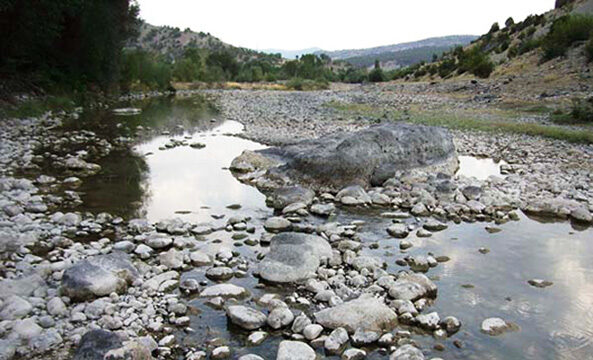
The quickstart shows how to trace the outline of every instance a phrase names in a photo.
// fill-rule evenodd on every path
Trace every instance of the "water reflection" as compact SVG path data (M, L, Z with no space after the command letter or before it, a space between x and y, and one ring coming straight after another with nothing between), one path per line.
M225 121L210 131L182 134L174 139L181 140L185 139L188 143L199 142L206 146L202 149L195 149L188 146L184 146L162 151L158 149L170 141L170 136L159 136L137 146L135 150L140 154L153 153L145 158L150 170L147 180L150 197L144 201L143 210L147 218L152 221L178 216L186 220L199 221L211 220L210 214L225 212L226 206L233 204L243 204L243 211L258 211L265 207L265 196L254 188L238 182L227 169L221 168L230 165L231 161L245 149L252 150L263 149L263 145L247 140L223 134L240 132L243 125L234 121ZM176 214L182 211L191 213L182 215Z
M470 156L459 156L459 169L456 175L462 175L468 177L474 177L479 180L483 180L487 179L490 175L502 176L500 173L500 166L507 163L503 161L496 162L492 159L488 158L481 158Z

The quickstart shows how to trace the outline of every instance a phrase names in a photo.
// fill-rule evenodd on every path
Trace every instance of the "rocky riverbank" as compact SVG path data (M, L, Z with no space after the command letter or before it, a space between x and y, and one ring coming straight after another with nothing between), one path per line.
M412 334L425 334L462 348L463 344L452 338L462 326L455 314L439 314L429 308L438 298L437 283L425 274L449 258L432 254L406 256L396 261L403 271L388 271L385 259L365 253L379 245L365 242L361 234L365 222L336 223L332 217L340 208L373 211L391 223L382 230L386 237L396 238L402 251L414 246L408 236L430 237L456 222L493 221L499 224L518 219L518 210L573 219L584 224L591 223L593 154L591 147L523 136L452 132L458 153L506 160L502 175L482 180L461 176L402 171L372 187L349 186L333 191L317 193L293 183L271 186L256 166L242 169L241 179L263 188L276 215L262 219L243 215L239 209L224 217L214 213L210 222L198 224L176 219L152 223L144 219L123 219L115 214L76 212L82 201L77 189L86 178L103 170L96 163L111 152L129 148L149 129L140 129L135 137L109 137L87 130L65 130L63 122L79 114L45 115L39 119L6 120L0 132L0 253L2 264L0 287L0 359L32 358L83 359L145 359L153 358L218 359L228 358L259 359L213 335L202 344L186 345L184 338L195 331L196 299L224 315L245 335L250 346L272 337L282 337L274 352L277 359L290 359L296 351L305 359L314 359L317 351L357 360L374 351L394 359L424 359L424 354ZM387 93L377 93L375 87L310 93L211 91L205 93L216 98L223 117L238 120L247 126L246 136L270 144L287 144L303 138L363 128L380 120L373 118L342 118L327 102L395 101ZM515 324L496 318L484 320L481 331L492 336L518 328ZM398 95L397 101L455 105L454 100L434 95ZM252 288L237 283L252 278L262 280ZM226 235L232 239L231 246L218 240Z

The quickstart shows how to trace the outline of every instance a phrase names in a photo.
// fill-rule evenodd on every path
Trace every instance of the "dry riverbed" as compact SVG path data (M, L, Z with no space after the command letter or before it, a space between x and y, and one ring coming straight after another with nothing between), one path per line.
M256 167L240 167L233 175L226 168L244 150L255 151L341 131L356 131L378 123L413 120L415 109L476 114L481 121L500 115L496 98L485 84L465 84L459 97L450 88L356 86L320 92L253 91L201 91L221 113L190 110L180 104L164 107L133 101L124 105L141 109L114 114L109 110L96 111L98 120L85 123L85 114L48 115L35 119L5 119L0 134L0 359L33 358L291 359L296 352L305 360L321 356L341 358L521 358L530 351L541 358L577 358L589 350L585 275L580 283L572 279L573 271L593 271L558 238L571 240L587 251L588 226L593 222L593 147L523 134L480 132L456 128L452 132L457 153L468 161L493 160L495 171L479 175L479 167L464 167L457 173L399 172L380 185L315 192L295 184L274 188ZM546 124L546 116L525 114L505 121ZM178 94L178 101L189 101L189 109L203 105L191 91ZM585 303L564 312L567 293ZM563 221L545 225L528 218L523 213ZM521 335L533 332L548 341L532 343ZM565 319L582 313L582 328ZM124 191L111 185L112 179L125 178ZM538 306L548 311L550 320L539 318ZM560 266L570 260L573 265L568 271ZM548 252L545 240L558 246ZM115 167L122 156L131 161Z

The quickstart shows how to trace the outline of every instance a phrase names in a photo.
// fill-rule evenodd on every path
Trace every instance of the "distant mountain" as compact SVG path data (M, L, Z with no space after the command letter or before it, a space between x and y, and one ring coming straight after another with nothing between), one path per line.
M377 58L384 68L393 68L407 66L423 61L431 60L433 53L438 55L456 45L466 45L479 37L472 35L455 35L450 36L430 38L418 41L383 46L363 49L355 49L332 51L319 51L315 54L325 54L335 60L344 60L358 67L371 67Z
M180 57L184 52L187 47L194 47L211 52L224 51L228 52L234 55L236 59L243 62L255 59L265 58L280 62L281 59L250 49L233 46L222 41L209 33L199 32L195 32L190 29L180 30L179 28L167 26L155 26L142 21L139 30L137 39L129 43L128 47L141 49L147 51L169 57L173 59Z
M317 52L322 51L322 49L317 47L314 47L305 49L298 50L294 50L272 49L264 49L260 51L266 53L271 54L275 54L279 53L281 54L283 58L290 59L294 59L298 56L304 55L307 54L312 54Z

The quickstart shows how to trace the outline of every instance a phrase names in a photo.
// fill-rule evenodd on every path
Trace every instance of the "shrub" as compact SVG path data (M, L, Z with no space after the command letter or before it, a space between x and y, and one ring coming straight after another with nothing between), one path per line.
M374 69L369 73L368 78L370 82L382 82L386 80L386 78L380 66L380 62L376 59Z
M489 32L490 33L494 33L500 30L500 26L499 26L498 22L495 22L492 26Z
M514 19L511 17L510 17L506 20L505 25L508 29L509 28L515 24Z
M543 48L544 52L543 57L544 60L550 60L557 57L565 55L567 50L577 41L583 41L588 39L593 30L593 16L577 14L578 15L568 15L560 18L555 21L550 31L543 41Z
M461 54L459 57L458 73L461 74L465 72L470 72L475 75L482 78L487 78L491 74L494 69L494 64L490 60L487 54L486 54L476 47Z
M574 120L580 122L586 122L593 123L593 97L591 97L587 99L574 99L572 107L571 115Z
M329 89L329 83L325 80L321 79L315 80L303 79L296 77L289 80L286 84L287 89L302 91L324 90Z

